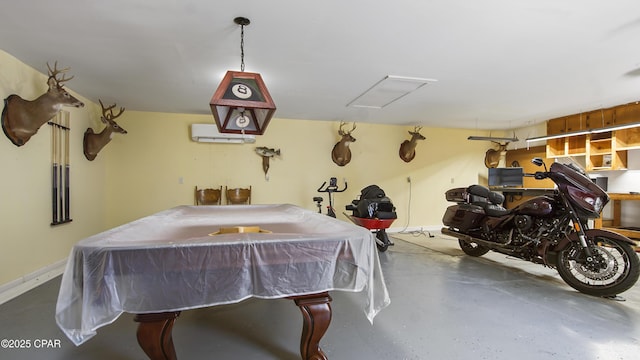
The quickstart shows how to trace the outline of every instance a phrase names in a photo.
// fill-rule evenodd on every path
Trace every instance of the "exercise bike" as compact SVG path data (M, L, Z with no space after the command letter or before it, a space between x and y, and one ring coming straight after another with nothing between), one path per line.
M336 214L333 205L333 193L337 193L344 192L347 188L347 183L345 179L344 184L344 188L339 189L337 183L337 177L331 177L328 186L326 180L316 191L323 193L328 193L329 203L327 207L327 215L336 218ZM314 197L312 201L315 201L318 208L318 212L322 214L321 207L321 203L324 199L321 197Z

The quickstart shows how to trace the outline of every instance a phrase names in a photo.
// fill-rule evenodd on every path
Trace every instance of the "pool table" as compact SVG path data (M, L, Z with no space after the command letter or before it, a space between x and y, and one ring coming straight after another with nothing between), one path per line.
M330 291L358 292L361 296L364 314L371 321L390 301L382 273L373 236L367 229L289 204L269 205L180 206L151 215L79 241L72 249L62 279L56 310L56 323L74 344L79 345L96 335L98 329L115 321L122 312L132 313L139 324L137 334L139 344L151 359L177 359L171 333L174 323L181 311L218 305L236 303L252 297L266 299L287 298L293 300L303 313L303 326L300 347L302 359L327 359L319 344L331 321Z

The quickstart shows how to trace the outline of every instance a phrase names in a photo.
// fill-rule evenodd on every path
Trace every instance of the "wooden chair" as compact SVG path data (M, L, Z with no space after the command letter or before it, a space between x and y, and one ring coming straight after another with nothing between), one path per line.
M251 204L251 186L248 188L238 188L228 189L225 185L226 200L227 204L235 205L242 204Z
M195 190L195 205L220 205L222 198L222 186L218 189L208 188L202 189L198 189L196 185Z

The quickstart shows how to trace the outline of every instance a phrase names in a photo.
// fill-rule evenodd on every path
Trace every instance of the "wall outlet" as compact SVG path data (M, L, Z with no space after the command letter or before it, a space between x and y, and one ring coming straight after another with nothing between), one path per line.
M407 177L407 182L410 183L411 183L411 177L409 177L411 176Z

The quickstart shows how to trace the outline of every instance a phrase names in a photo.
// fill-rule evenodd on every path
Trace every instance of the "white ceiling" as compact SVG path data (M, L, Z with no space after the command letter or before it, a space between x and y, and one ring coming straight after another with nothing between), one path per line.
M69 74L75 76L66 86L94 101L113 102L130 110L202 114L210 113L208 102L226 70L240 71L240 27L232 20L243 15L252 21L245 29L245 72L260 72L277 106L275 118L348 121L478 129L507 129L532 125L554 117L582 112L640 100L640 0L440 0L350 1L256 0L216 1L208 0L24 0L4 1L0 15L0 48L45 74L47 62L58 61L59 67L71 67ZM387 75L438 79L382 109L351 108L345 105Z

